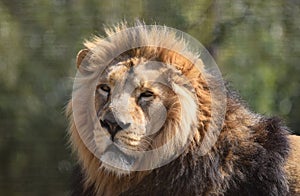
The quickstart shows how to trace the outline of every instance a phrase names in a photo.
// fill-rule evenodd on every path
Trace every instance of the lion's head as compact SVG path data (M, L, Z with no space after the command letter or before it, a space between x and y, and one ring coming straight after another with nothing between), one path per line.
M188 126L195 125L196 121L196 110L197 106L195 98L192 92L194 88L189 84L179 84L185 81L177 70L167 65L146 59L140 58L129 58L124 61L112 64L105 69L98 82L95 92L95 105L96 111L101 127L100 129L94 132L96 146L101 155L100 158L104 167L118 173L125 169L132 170L144 170L145 164L153 166L160 164L159 157L155 158L156 153L152 152L151 155L144 154L158 148L162 148L165 158L172 156L177 152L182 152L181 148L186 144L190 133L187 129ZM182 110L186 115L182 117ZM174 142L169 142L171 138Z
M97 37L85 43L86 49L80 51L77 57L77 62L79 73L75 87L72 100L69 104L68 112L71 120L70 140L78 156L87 178L86 183L88 187L90 183L96 182L96 190L107 190L108 181L116 181L121 178L125 179L132 184L140 180L144 170L148 172L173 160L179 156L202 142L204 145L210 143L214 134L208 135L209 141L203 141L204 136L209 128L219 126L212 121L212 93L218 88L210 89L210 74L205 75L204 65L198 56L188 50L187 44L173 32L165 28L160 29L156 27L149 29L142 25L129 30L125 25L120 25L113 30L107 29L108 40Z

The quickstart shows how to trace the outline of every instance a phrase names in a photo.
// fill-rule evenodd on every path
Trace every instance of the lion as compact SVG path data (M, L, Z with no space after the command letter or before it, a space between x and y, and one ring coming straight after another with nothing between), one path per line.
M78 160L78 166L74 171L72 195L300 195L300 137L291 135L290 131L278 117L268 117L252 112L233 90L226 85L220 88L224 83L206 70L204 61L188 47L190 45L166 27L160 28L156 25L149 28L143 22L131 27L124 23L105 29L108 40L97 36L85 42L85 48L77 54L77 64L79 79L66 112L70 122L69 132L70 144ZM91 121L86 118L91 113Z

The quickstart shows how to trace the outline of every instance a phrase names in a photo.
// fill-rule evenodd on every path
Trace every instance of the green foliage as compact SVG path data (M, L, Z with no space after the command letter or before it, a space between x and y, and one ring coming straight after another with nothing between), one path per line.
M130 1L39 0L20 1L16 0L1 0L0 5L0 143L0 195L66 195L68 191L70 174L74 162L70 156L66 136L67 123L64 116L64 108L71 94L72 78L75 74L75 55L82 47L83 40L94 34L103 34L103 25L110 25L125 19L131 22L138 18L143 19L149 24L158 23L179 29L190 34L204 44L214 56L225 78L230 81L233 87L238 90L253 110L269 115L273 114L282 116L294 132L299 131L300 122L297 118L300 114L300 67L298 63L300 59L300 3L296 1L262 1L256 0L250 1L244 0L222 1L200 0L192 1L188 0L144 1L134 0Z

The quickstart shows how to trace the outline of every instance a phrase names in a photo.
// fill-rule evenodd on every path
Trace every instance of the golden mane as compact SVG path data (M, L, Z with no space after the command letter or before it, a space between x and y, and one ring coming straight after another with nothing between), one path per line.
M210 112L211 102L210 92L206 81L203 75L203 73L199 72L199 68L203 69L203 64L197 55L193 54L188 50L188 46L184 41L179 39L171 32L166 29L160 29L154 28L150 30L146 30L142 24L139 23L136 25L141 27L134 31L139 39L135 43L123 36L125 39L117 39L109 43L105 42L101 37L95 37L90 41L86 41L84 45L90 53L93 61L100 62L121 61L125 59L129 59L135 57L142 57L148 60L154 60L172 65L182 72L192 85L196 91L198 105L201 107L201 112L198 113L199 123L199 130L193 134L193 142L199 143L210 121L211 116ZM72 148L78 156L79 163L82 167L85 175L85 187L95 186L97 193L103 192L114 195L128 189L129 186L134 186L150 172L148 171L131 173L130 176L120 176L107 172L100 168L100 164L99 159L92 154L82 141L79 135L72 117L72 105L70 102L66 111L70 121L70 126L69 131ZM111 36L128 28L126 25L122 24L112 29L106 29L107 36ZM121 49L133 47L133 49L121 53L116 59L109 59L111 54L117 50L122 51ZM134 45L146 45L143 47L134 48ZM126 36L132 35L125 31ZM176 115L174 112L169 115ZM195 60L192 62L188 59ZM97 70L97 67L92 68ZM179 51L180 53L173 51Z

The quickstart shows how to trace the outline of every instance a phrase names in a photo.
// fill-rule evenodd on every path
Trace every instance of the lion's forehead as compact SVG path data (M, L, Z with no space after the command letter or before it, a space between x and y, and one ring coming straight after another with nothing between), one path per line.
M105 80L110 84L114 86L119 84L123 84L124 86L128 86L128 85L136 88L137 87L142 86L146 83L153 82L163 83L167 83L168 81L167 76L163 73L170 68L166 65L164 63L152 61L148 61L146 62L139 62L139 64L132 66L128 66L128 63L121 63L123 62L113 65L109 66L102 77L101 80Z
M123 79L125 74L128 72L129 68L123 64L119 64L115 65L109 66L107 70L105 71L103 77L102 75L102 79L104 79L108 81L109 83L114 85L117 82Z

